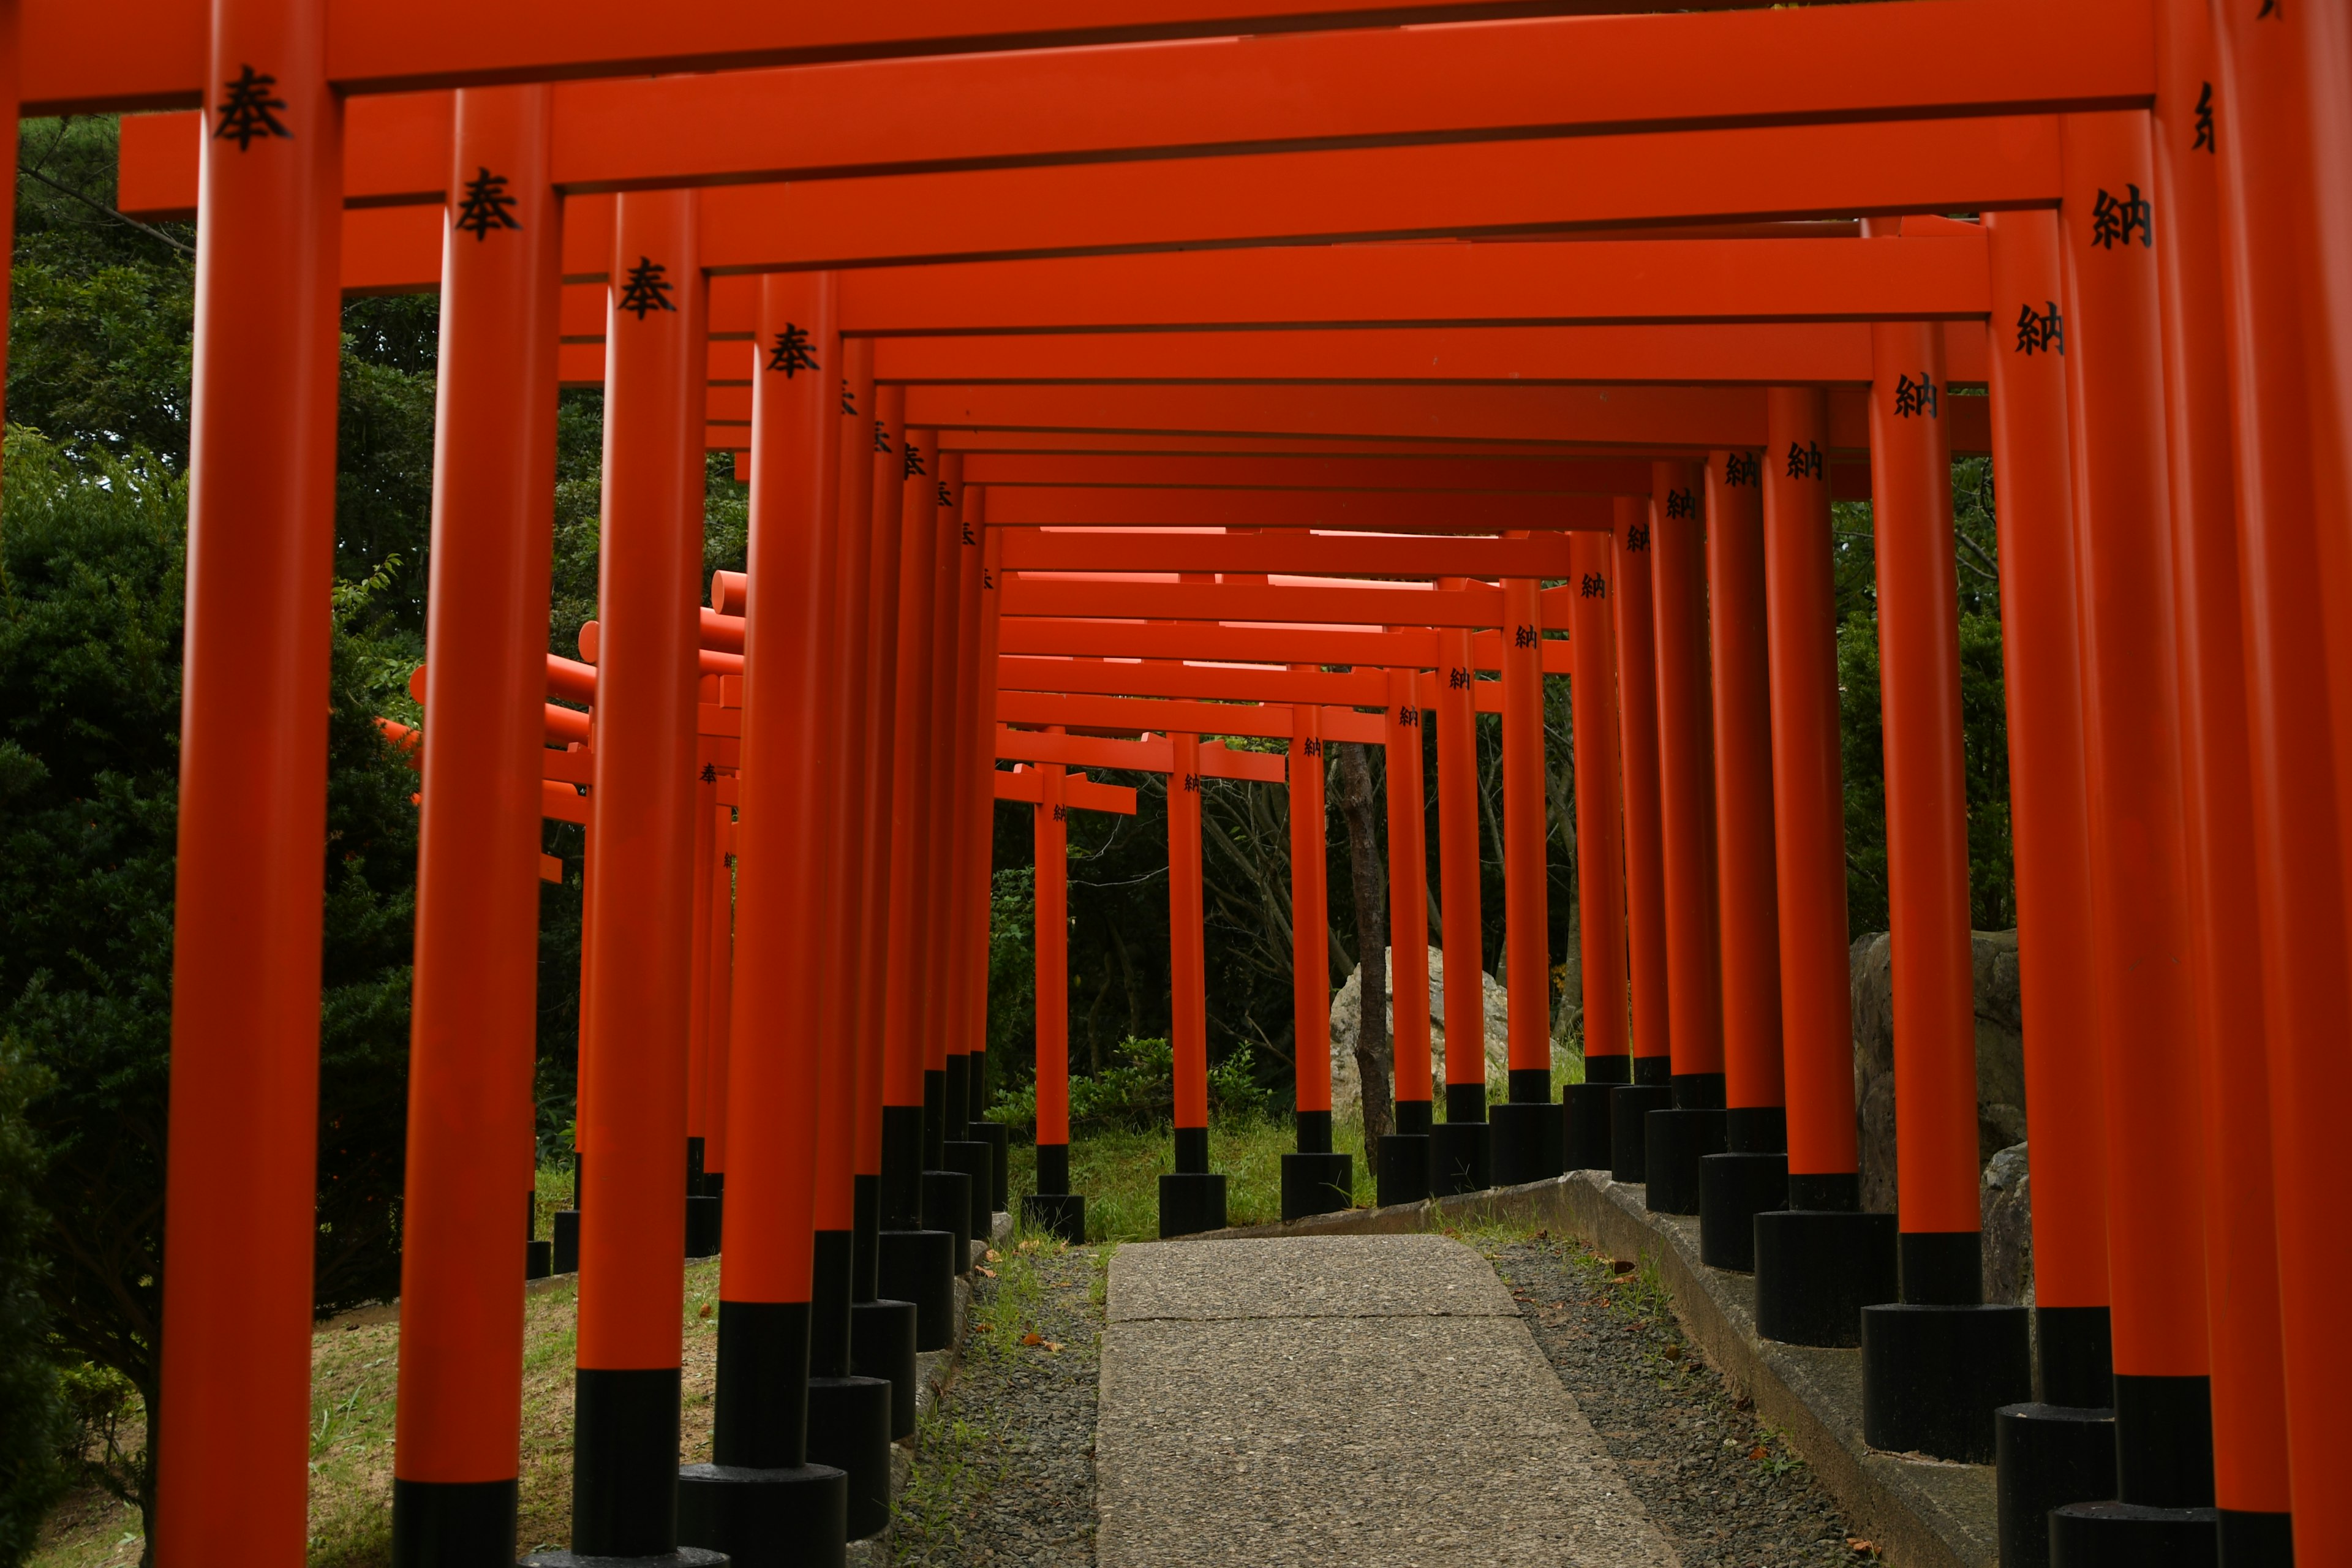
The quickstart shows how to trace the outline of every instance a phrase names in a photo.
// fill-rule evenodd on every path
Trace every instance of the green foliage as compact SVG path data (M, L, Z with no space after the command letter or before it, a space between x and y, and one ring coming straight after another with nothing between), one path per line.
M992 871L987 988L988 1006L987 1048L994 1073L1009 1078L1015 1069L1016 1051L1026 1051L1034 1029L1034 866L1000 867Z
M0 1035L0 1568L13 1568L30 1552L46 1510L58 1493L64 1472L59 1461L67 1429L58 1373L47 1350L46 1316L35 1283L48 1268L42 1246L48 1223L33 1195L46 1162L26 1120L26 1104L46 1088L46 1075L26 1063L14 1042Z
M50 1269L37 1285L59 1352L121 1375L154 1414L167 1093L186 483L159 458L68 449L20 428L9 431L0 555L6 588L0 616L0 1026L52 1080L29 1114L48 1162L33 1194L49 1215ZM397 1282L415 823L414 773L377 729L365 671L383 655L352 623L370 611L373 595L365 584L342 595L336 616L327 756L327 840L319 847L325 904L316 1295L321 1312L393 1293ZM142 1458L94 1460L108 1485L142 1499L152 1482Z
M1073 1076L1070 1084L1069 1120L1073 1133L1116 1130L1148 1131L1172 1126L1174 1105L1174 1067L1172 1047L1166 1037L1128 1038L1116 1048L1113 1060L1098 1074ZM1253 1053L1244 1046L1208 1071L1211 1115L1223 1121L1265 1121L1272 1110L1275 1096L1259 1083ZM1015 1087L1001 1089L987 1112L988 1118L1034 1135L1035 1121L1035 1088L1034 1077Z

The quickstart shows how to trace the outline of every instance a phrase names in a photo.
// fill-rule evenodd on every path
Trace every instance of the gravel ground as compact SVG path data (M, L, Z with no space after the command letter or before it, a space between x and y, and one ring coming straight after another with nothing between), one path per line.
M924 1568L961 1568L972 1564L1045 1564L1070 1568L1094 1564L1097 1516L1094 1462L1105 1251L1027 1243L990 1255L993 1279L976 1274L972 1321L961 1367L939 1409L918 1431L915 1469L899 1503L894 1561Z
M1629 1484L1688 1568L1821 1568L1876 1561L1867 1542L1851 1537L1834 1502L1781 1435L1766 1426L1684 1337L1663 1288L1643 1273L1617 1274L1609 1260L1540 1237L1487 1248L1498 1273L1518 1300L1537 1342L1626 1475Z

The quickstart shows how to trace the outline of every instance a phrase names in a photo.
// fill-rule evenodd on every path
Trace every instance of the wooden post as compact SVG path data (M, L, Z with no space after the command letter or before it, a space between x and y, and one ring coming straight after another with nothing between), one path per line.
M1386 736L1386 806L1390 881L1391 1008L1395 1119L1393 1132L1382 1142L1375 1180L1381 1205L1420 1201L1428 1195L1433 1118L1429 989L1424 784L1426 718L1422 685L1430 678L1414 668L1390 668Z
M1575 763L1580 924L1583 984L1583 1082L1564 1090L1564 1167L1570 1170L1611 1167L1611 1101L1615 1087L1632 1082L1631 1040L1627 1012L1625 847L1618 718L1616 655L1611 582L1615 571L1611 540L1588 533L1576 537L1576 591L1571 629L1571 706Z
M1496 1109L1491 1117L1490 1177L1497 1184L1515 1184L1560 1173L1560 1113L1551 1101L1548 845L1549 841L1539 584L1535 579L1506 579L1502 646L1503 859L1505 868L1508 1106L1541 1109Z
M341 110L326 78L326 8L315 0L218 0L210 30L198 243L173 968L171 1102L164 1239L173 1274L163 1313L158 1552L173 1564L299 1564L305 1552L316 1153L321 881L338 374ZM504 1246L512 1243L511 1175L488 1202Z
M1433 1130L1431 1189L1435 1196L1489 1186L1483 997L1483 939L1474 680L1477 678L1467 629L1449 628L1438 632L1437 755L1446 1121Z
M409 1084L411 1106L403 1218L401 1343L393 1520L395 1556L404 1562L512 1555L524 1337L514 1294L513 1237L485 1193L531 1187L546 600L550 570L562 206L548 180L550 91L541 87L458 92L444 261L433 548L425 693L435 741L425 752Z

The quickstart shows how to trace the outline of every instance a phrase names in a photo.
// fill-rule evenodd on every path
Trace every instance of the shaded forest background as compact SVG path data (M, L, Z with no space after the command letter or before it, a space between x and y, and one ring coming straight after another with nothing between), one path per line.
M47 1500L66 1484L98 1484L144 1505L153 1486L142 1436L159 1398L156 1376L194 267L191 226L139 225L114 214L115 121L104 117L24 123L8 345L5 513L0 513L0 1568L22 1554ZM343 308L330 826L320 864L326 908L317 1307L323 1314L396 1289L416 828L413 773L373 727L377 714L418 722L405 683L425 647L437 317L433 297L355 300ZM1286 1106L1292 1056L1286 791L1212 780L1204 787L1210 1051L1224 1082ZM1100 773L1139 792L1135 818L1074 816L1069 835L1072 1065L1081 1074L1117 1070L1128 1042L1163 1039L1170 1026L1164 778ZM2012 925L1992 476L1980 458L1954 465L1974 919L1984 929ZM1869 507L1840 504L1836 522L1852 931L1885 927L1885 857ZM578 1023L581 829L550 823L544 847L564 860L564 881L542 887L538 1091L543 1157L567 1151ZM1028 807L997 808L989 1044L997 1088L1017 1098L1032 1070L1033 875ZM562 395L549 647L567 655L595 610L602 395L592 388ZM1547 683L1552 982L1568 1035L1579 1034L1574 789L1568 681ZM1492 969L1502 952L1498 720L1479 720L1484 944ZM705 571L743 565L748 499L722 454L709 466ZM1336 810L1326 823L1333 986L1361 956L1346 832Z

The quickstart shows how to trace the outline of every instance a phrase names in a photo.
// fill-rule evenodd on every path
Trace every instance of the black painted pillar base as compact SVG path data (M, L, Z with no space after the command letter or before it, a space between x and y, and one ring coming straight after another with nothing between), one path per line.
M516 1540L519 1483L513 1479L476 1482L429 1482L395 1479L393 1483L392 1552L393 1568L437 1568L457 1564L500 1564L513 1559Z
M1066 1193L1036 1193L1023 1195L1021 1202L1024 1224L1029 1228L1055 1236L1073 1246L1084 1244L1085 1238L1085 1201L1082 1195Z
M1920 1304L1906 1302L1869 1306L1861 1310L1864 1441L1873 1447L1977 1464L1991 1463L1996 1458L1994 1411L2004 1405L2025 1403L2032 1393L2028 1308L2008 1306Z
M2038 1306L2035 1310L2038 1403L2053 1405L2112 1409L2115 1404L2110 1310L2105 1305L2074 1307Z
M2070 1503L2113 1499L2116 1491L2116 1454L2113 1413L2110 1409L2025 1403L2003 1406L1995 1413L1998 1541L2001 1568L2050 1568L2050 1510Z
M1559 1177L1562 1172L1562 1121L1559 1108L1548 1100L1509 1101L1489 1108L1489 1158L1492 1184L1505 1187Z
M1648 1116L1672 1107L1672 1089L1667 1083L1638 1083L1615 1086L1610 1090L1612 1175L1615 1182L1635 1184L1646 1182L1648 1176L1646 1143Z
M968 1233L971 1239L985 1242L990 1239L993 1223L992 1153L986 1142L976 1141L950 1141L943 1146L947 1169L966 1176L969 1184Z
M1718 1109L1677 1107L1648 1113L1644 1136L1645 1205L1649 1212L1694 1215L1701 1212L1700 1162L1706 1157L1725 1152L1726 1112Z
M2224 1509L2218 1510L2220 1561L2224 1568L2294 1568L2293 1517L2291 1513L2242 1511Z
M1280 1217L1286 1221L1315 1215L1344 1211L1352 1205L1352 1156L1344 1152L1284 1152L1280 1157Z
M950 1254L952 1273L961 1276L968 1275L971 1266L971 1184L968 1177L956 1171L934 1168L922 1171L922 1222L924 1229L949 1231L954 1239Z
M2219 1562L2219 1511L2211 1507L2170 1509L2111 1501L2068 1504L2050 1514L2050 1562L2053 1568L2216 1568Z
M890 1502L890 1453L893 1437L893 1384L887 1380L868 1376L812 1378L808 1386L807 1457L810 1463L840 1468L847 1477L846 1536L850 1541L879 1533L888 1520Z
M685 1256L690 1258L706 1258L719 1254L721 1243L721 1200L712 1196L688 1195L686 1199Z
M941 1229L885 1230L878 1237L878 1292L883 1299L912 1302L916 1311L916 1347L919 1352L947 1349L952 1338L954 1235Z
M573 1552L582 1557L659 1558L676 1551L678 1543L676 1507L681 1375L677 1367L642 1369L580 1367L575 1370L573 1425L573 1478L571 1535Z
M553 1273L553 1243L548 1240L531 1239L526 1242L525 1279L530 1280L550 1278Z
M1860 1344L1863 1309L1897 1300L1899 1293L1896 1216L1839 1209L1791 1208L1757 1214L1754 1219L1757 1328L1759 1337L1802 1345L1849 1347ZM1790 1177L1791 1203L1802 1201L1801 1186L1823 1178Z
M1377 1205L1383 1206L1420 1203L1429 1198L1433 1138L1427 1133L1391 1132L1380 1141L1375 1175Z
M1787 1156L1783 1153L1726 1152L1704 1156L1700 1161L1700 1254L1703 1264L1742 1273L1755 1269L1755 1220L1758 1214L1785 1208L1788 1201Z
M853 1215L851 1230L850 1299L854 1303L874 1301L878 1292L878 1245L880 1201L878 1174L853 1174Z
M810 1464L781 1468L755 1468L709 1464L681 1466L677 1480L678 1531L681 1542L726 1555L719 1560L734 1568L836 1568L846 1563L847 1477L839 1468Z
M972 1139L987 1144L991 1152L990 1203L992 1212L1010 1213L1009 1159L1009 1131L1003 1124L992 1121L975 1121L971 1126Z
M1486 1190L1492 1186L1490 1155L1491 1125L1482 1121L1452 1120L1432 1126L1429 1195L1442 1197Z
M1220 1229L1226 1226L1227 1175L1222 1173L1181 1171L1159 1176L1159 1236L1169 1238Z
M890 1437L895 1440L913 1435L918 1420L917 1379L918 1310L914 1303L901 1300L879 1299L855 1302L850 1309L850 1364L852 1376L883 1381L890 1384Z
M1560 1108L1563 1126L1563 1170L1570 1172L1580 1170L1609 1170L1612 1166L1611 1100L1617 1084L1590 1081L1565 1086Z
M579 1267L580 1236L580 1213L577 1209L558 1210L551 1215L551 1270L555 1275L577 1274Z

